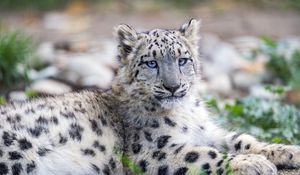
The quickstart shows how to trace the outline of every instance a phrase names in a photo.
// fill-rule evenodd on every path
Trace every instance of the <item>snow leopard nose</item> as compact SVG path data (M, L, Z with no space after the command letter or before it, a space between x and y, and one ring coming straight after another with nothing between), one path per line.
M175 85L171 86L167 86L163 84L163 87L167 90L173 94L179 89L180 85L179 84L174 86Z

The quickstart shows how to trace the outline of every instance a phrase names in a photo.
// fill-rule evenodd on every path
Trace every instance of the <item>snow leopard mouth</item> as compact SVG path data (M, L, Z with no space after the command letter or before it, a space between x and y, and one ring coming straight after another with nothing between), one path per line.
M184 93L183 95L177 96L173 95L165 97L157 96L155 96L156 99L160 101L177 101L181 99L186 95Z

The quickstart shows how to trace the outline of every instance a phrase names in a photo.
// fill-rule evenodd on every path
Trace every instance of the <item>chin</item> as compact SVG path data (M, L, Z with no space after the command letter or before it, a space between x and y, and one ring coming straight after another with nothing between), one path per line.
M173 99L164 99L160 100L160 104L162 108L166 109L170 109L175 108L181 105L182 104L182 100L184 99L180 98L175 98Z

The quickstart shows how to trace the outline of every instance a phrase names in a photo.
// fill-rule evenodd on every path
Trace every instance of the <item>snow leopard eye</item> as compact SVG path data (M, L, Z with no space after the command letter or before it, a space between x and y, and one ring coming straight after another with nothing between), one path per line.
M149 68L153 69L158 67L158 65L156 61L152 60L153 61L148 61L145 63Z
M191 59L187 58L180 58L178 61L179 66L183 66Z

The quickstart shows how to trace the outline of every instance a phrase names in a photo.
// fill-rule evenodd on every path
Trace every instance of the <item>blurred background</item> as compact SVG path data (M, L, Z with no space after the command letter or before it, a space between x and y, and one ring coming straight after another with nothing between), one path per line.
M213 114L217 116L221 124L228 128L245 130L265 140L277 143L285 143L300 144L300 0L164 0L67 0L63 1L59 0L0 0L0 106L10 102L18 102L43 96L51 96L77 90L92 88L108 89L118 67L116 56L116 41L113 35L113 28L121 23L130 24L140 31L156 28L178 28L191 18L202 19L200 48L203 70L202 95Z

